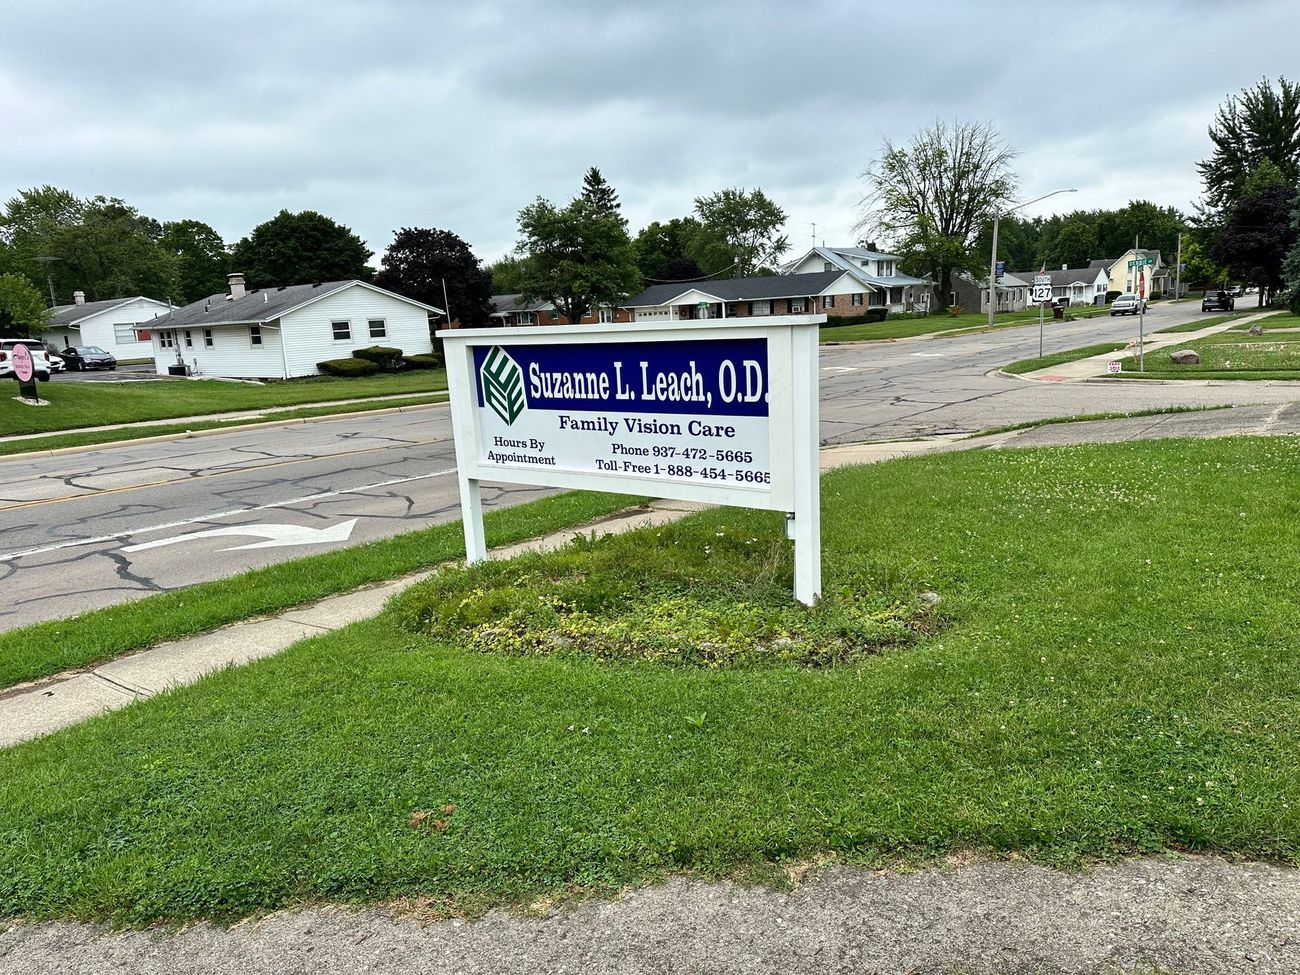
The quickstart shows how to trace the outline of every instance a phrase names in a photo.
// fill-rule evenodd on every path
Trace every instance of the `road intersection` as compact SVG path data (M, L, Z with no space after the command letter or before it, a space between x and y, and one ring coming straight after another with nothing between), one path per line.
M0 608L0 630L57 618L347 544L357 544L460 516L448 408L441 404L397 414L357 414L317 423L258 427L187 440L107 446L84 452L0 461L0 575L10 596ZM893 440L961 433L1061 416L1199 406L1290 403L1300 401L1300 384L1035 383L996 374L999 365L1038 354L1037 325L942 337L822 348L822 439L825 444ZM1049 324L1045 346L1048 353L1137 335L1134 318L1104 318ZM1200 317L1197 302L1154 305L1146 323L1150 331ZM541 489L489 484L484 500L489 507L517 503L547 493ZM303 544L257 545L269 535ZM339 526L352 521L345 540Z

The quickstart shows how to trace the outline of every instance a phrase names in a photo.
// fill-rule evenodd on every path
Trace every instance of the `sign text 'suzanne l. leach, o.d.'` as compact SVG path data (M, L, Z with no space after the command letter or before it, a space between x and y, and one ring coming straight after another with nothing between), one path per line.
M707 321L699 324L656 323L492 329L460 329L441 332L447 360L469 561L484 558L477 482L485 480L632 493L786 511L796 546L796 595L805 602L814 602L820 590L819 519L817 508L817 333L821 315Z

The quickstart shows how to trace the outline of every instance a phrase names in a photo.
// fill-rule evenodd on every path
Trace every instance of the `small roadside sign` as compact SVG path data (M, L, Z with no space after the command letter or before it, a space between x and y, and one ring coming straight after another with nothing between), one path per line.
M39 397L34 380L35 376L35 363L30 351L27 347L21 344L15 344L10 353L13 374L19 385L19 398L35 402Z
M1108 374L1120 374L1122 371L1122 362L1118 361L1109 361L1107 365L1107 370Z
M1035 275L1033 279L1033 285L1051 285L1052 281L1051 274L1041 273Z
M1153 266L1155 262L1153 258L1148 257L1146 258L1130 260L1126 266L1130 269L1141 266Z
M1035 284L1031 293L1031 301L1038 303L1046 303L1052 301L1052 288L1050 284Z
M1000 280L1005 274L1005 261L999 260L995 262L995 277Z

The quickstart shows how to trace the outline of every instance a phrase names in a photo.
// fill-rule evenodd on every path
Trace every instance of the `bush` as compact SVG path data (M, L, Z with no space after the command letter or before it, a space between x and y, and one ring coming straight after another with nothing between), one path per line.
M888 320L904 320L919 319L928 317L928 312L924 310L891 312L887 316Z
M1111 304L1122 292L1112 290L1106 292L1105 301L1107 305Z
M379 345L354 350L353 354L355 358L373 363L379 370L392 371L399 368L402 360L403 354L401 349Z
M403 362L408 368L415 369L431 369L436 368L442 365L440 357L432 354L415 354L403 357Z
M321 372L327 375L343 377L355 377L369 375L379 372L380 368L376 363L358 358L344 358L318 362L317 367Z
M855 315L839 316L829 316L827 320L822 327L829 328L884 322L888 316L888 307L872 307L861 313Z
M963 307L958 304L955 304L948 307L948 314L952 317L959 317L965 313Z

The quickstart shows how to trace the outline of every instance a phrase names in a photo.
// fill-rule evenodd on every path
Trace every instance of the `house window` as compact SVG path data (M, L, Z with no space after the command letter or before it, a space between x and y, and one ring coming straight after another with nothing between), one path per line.
M831 295L823 296L823 305L824 309L835 308L835 296Z
M184 332L184 340L186 348L193 348L192 334L190 330L186 329Z
M805 298L791 298L791 314L801 314L805 313Z
M763 315L771 315L771 301L763 300L765 301L756 301L751 303L751 314L756 316Z
M170 348L174 347L174 331L170 330L158 331L159 344L160 348Z
M851 297L851 306L858 306L862 305L862 293L853 293Z
M115 343L120 345L132 343L137 341L134 324L126 323L128 324L114 324L113 327Z
M739 314L738 309L738 305L734 303L731 303L726 306L726 313L728 317L735 317Z
M349 341L351 337L350 321L332 321L331 325L334 341Z
M214 342L213 331L210 329L203 329L204 339L204 346L207 348L214 348Z
M828 261L824 263L823 270L828 272L833 270L833 263Z
M260 347L264 344L260 325L251 325L249 328L249 341L251 346L256 347Z
M552 308L550 311L550 321L555 322L559 321L560 315L558 309Z
M600 306L598 313L598 323L612 323L614 319L614 315L612 307L608 306Z
M369 320L368 325L370 338L374 339L387 338L386 321L382 320Z

